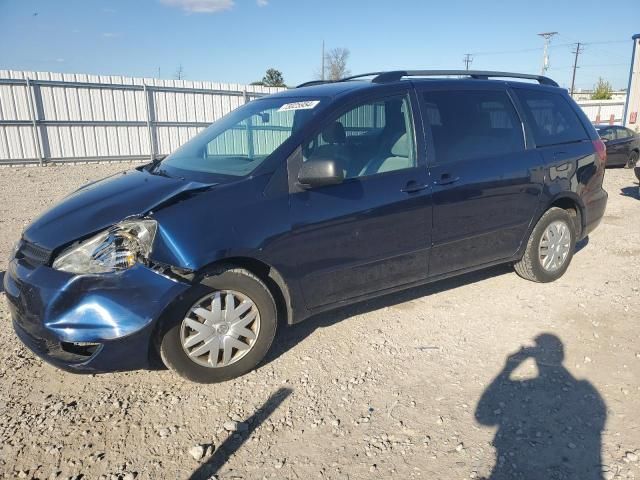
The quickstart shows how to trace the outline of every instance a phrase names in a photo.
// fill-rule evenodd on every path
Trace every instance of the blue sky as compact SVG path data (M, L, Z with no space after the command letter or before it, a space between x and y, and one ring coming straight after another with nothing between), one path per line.
M400 68L462 68L464 53L474 53L472 68L539 73L542 57L542 39L535 34L546 31L559 31L552 43L550 75L563 85L570 85L573 42L586 42L576 80L577 87L590 88L600 75L609 80L615 88L626 87L632 46L631 35L640 32L640 0L622 0L612 3L584 0L490 1L366 0L0 0L0 69L12 69L143 76L173 77L178 65L182 64L186 79L245 83L261 79L267 67L275 67L283 72L287 83L296 84L313 78L320 66L322 40L329 47L347 47L351 53L349 67L353 73Z

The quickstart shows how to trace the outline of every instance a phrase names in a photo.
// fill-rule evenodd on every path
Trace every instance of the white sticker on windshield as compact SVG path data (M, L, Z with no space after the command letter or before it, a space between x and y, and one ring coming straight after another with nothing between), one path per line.
M297 110L303 110L312 109L316 107L320 102L318 99L313 101L303 101L285 104L281 106L278 110L278 112L292 111Z

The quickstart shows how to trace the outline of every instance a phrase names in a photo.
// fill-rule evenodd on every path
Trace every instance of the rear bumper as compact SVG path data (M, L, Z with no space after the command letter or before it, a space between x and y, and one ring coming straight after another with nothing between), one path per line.
M579 239L580 240L584 238L590 233L600 224L605 212L608 199L608 194L602 187L597 193L589 197L587 202L585 202L584 215L585 216L582 234Z
M10 263L4 278L4 286L16 334L27 347L46 361L64 370L78 372L102 372L146 368L149 364L150 343L158 319L166 307L190 286L161 275L141 265L120 273L112 274L77 276L43 266L33 267L14 259Z

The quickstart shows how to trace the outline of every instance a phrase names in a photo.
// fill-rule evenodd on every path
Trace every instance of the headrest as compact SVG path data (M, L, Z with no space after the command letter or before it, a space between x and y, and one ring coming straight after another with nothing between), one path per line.
M391 149L391 155L398 157L410 157L409 147L409 143L408 138L406 132L400 136Z
M346 134L343 125L337 121L325 128L322 133L322 138L324 142L331 144L340 144L346 142Z

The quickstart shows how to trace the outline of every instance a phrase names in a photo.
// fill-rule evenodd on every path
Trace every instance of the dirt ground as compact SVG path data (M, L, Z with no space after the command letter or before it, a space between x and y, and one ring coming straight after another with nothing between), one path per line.
M311 479L410 478L447 479L492 478L586 479L640 478L640 205L637 182L630 170L608 170L605 183L610 198L603 224L582 243L565 277L552 284L535 284L521 279L508 267L500 267L400 293L324 315L278 333L273 351L258 370L234 381L209 386L187 383L165 370L82 376L61 372L34 357L14 336L4 297L0 301L0 474L6 478L206 479ZM5 270L8 252L24 227L41 211L81 184L127 167L120 164L0 169L0 271Z

